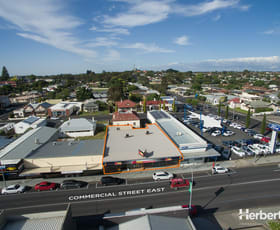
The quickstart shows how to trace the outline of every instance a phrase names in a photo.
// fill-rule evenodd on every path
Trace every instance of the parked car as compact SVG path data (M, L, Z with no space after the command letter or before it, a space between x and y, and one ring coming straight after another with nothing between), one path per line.
M269 138L271 137L266 137L264 136L261 140L262 142L269 143L271 139Z
M217 136L221 135L221 132L218 130L215 131L210 134L213 136Z
M240 148L236 146L233 146L231 149L232 152L241 157L244 157L245 156L245 152Z
M234 141L230 140L226 141L223 141L222 144L227 147L232 147L234 143Z
M247 135L251 136L255 136L253 135L257 134L257 132L253 130L249 130L251 131L247 131Z
M75 180L65 180L61 183L60 188L64 189L68 189L79 188L87 186L88 184L87 182Z
M259 152L257 148L253 145L248 145L247 147L248 151L252 153L253 155L257 155Z
M221 135L226 136L231 136L235 134L233 131L229 130L226 131Z
M224 160L225 159L227 160L230 159L231 153L230 149L224 149L221 153L221 154Z
M218 145L213 148L220 153L224 150L224 147L222 146L218 146Z
M122 184L126 181L124 179L110 176L105 176L101 178L101 184L106 186L109 185L117 185Z
M258 154L271 154L271 152L269 148L269 146L260 144L255 144L252 146L255 146L258 151Z
M236 125L238 126L234 127L240 130L244 129L246 128L241 125Z
M229 171L229 169L227 168L222 167L218 165L217 165L213 167L212 170L212 174L217 174L228 173Z
M162 180L169 180L175 176L171 173L165 171L161 171L159 172L155 172L153 175L153 179L157 181Z
M187 179L177 178L172 178L170 181L170 187L176 189L183 187L185 187L189 186L189 181Z
M261 134L255 134L253 137L256 139L261 140L264 136Z
M238 124L233 122L234 123L232 123L228 126L235 128L239 125Z
M46 181L42 181L44 182L41 182L35 185L34 189L36 190L34 191L43 191L54 190L60 187L60 185L56 183Z
M5 195L7 194L11 194L22 193L26 191L26 186L21 185L17 184L13 184L15 185L10 185L6 187L3 188L1 192L1 194Z

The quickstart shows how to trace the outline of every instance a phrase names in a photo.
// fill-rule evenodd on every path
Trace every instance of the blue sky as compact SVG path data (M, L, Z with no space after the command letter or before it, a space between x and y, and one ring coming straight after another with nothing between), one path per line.
M18 75L33 74L43 75L65 73L82 73L89 69L96 72L132 70L134 66L141 69L150 69L157 70L173 68L183 71L241 70L245 69L280 71L280 12L280 0L274 0L163 0L0 0L0 66L5 65L10 73Z

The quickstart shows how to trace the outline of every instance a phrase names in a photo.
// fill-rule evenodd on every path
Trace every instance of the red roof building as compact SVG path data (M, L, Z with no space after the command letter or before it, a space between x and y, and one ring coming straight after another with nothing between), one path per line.
M116 103L119 109L120 108L127 108L125 109L129 108L133 108L136 107L136 103L132 102L134 101L128 100L123 100L125 101L120 101L116 102Z
M140 126L140 118L138 117L136 112L126 113L114 112L113 115L112 119L113 125L132 125L134 127L139 128Z

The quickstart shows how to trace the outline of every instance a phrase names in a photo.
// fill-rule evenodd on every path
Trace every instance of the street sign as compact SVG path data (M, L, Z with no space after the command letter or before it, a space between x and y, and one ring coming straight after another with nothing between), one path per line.
M268 127L275 131L280 132L280 125L278 124L276 124L272 123L274 124L269 124Z

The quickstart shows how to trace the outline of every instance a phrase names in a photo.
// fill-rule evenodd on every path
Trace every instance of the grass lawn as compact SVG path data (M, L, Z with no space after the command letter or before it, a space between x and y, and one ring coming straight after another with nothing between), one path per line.
M81 116L89 116L104 115L108 115L109 113L109 111L107 110L103 111L93 112L83 112L78 115Z
M278 221L271 221L269 222L268 223L268 224L271 230L280 230L280 222Z

